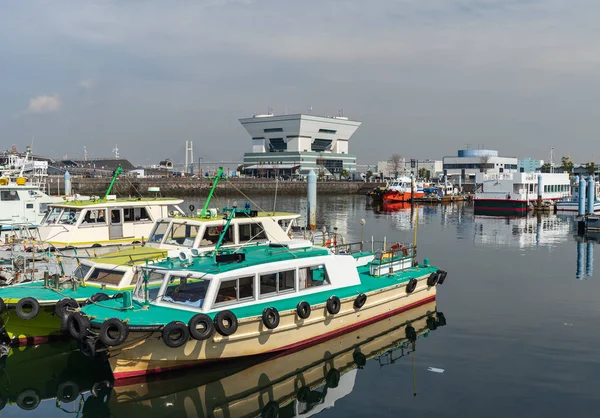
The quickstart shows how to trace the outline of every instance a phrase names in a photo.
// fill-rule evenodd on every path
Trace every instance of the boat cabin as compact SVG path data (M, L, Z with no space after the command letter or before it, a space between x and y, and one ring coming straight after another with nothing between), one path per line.
M64 199L52 197L43 192L36 186L27 184L23 180L22 184L8 182L6 178L0 178L0 224L26 223L35 226L40 224L46 212L48 204L62 201Z
M571 191L570 179L568 173L492 173L488 174L482 173L477 173L476 178L476 182L477 186L475 199L493 199L502 200L533 201L537 199L538 195L538 186L541 182L542 186L541 195L543 200L558 200L570 195Z
M128 244L140 242L150 235L155 221L160 218L164 218L175 211L184 214L178 206L184 200L167 198L145 199L108 199L80 201L75 201L49 205L48 212L38 228L41 240L58 248L71 247L95 247L109 245Z

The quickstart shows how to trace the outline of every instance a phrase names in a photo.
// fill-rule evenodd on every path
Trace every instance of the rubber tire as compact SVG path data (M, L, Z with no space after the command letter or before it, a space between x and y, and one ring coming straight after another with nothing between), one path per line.
M129 334L129 326L117 318L110 318L104 322L100 328L99 333L99 340L107 346L117 346L123 343L127 338ZM112 328L119 332L117 337L111 337L109 332Z
M90 338L86 338L88 339L80 340L78 344L80 352L83 356L90 358L95 358L97 353L96 350L96 346L97 340Z
M362 352L358 351L357 351L353 353L353 359L355 364L360 368L364 367L366 364L367 360L365 356Z
M100 292L98 293L96 293L93 295L88 299L88 303L95 303L105 301L110 299L110 295L109 297L107 294Z
M261 418L275 418L279 417L279 410L280 408L278 403L274 401L269 401L263 408L261 412Z
M69 313L67 308L72 308L74 309L79 307L79 305L75 299L71 298L64 298L59 300L55 306L54 312L56 316L62 319L63 318L67 317Z
M431 287L435 286L438 282L439 276L439 272L437 271L432 273L431 273L427 280L427 284L430 288Z
M56 397L57 400L63 403L70 403L76 400L79 394L79 387L76 382L71 381L67 381L58 385ZM67 391L67 389L71 389Z
M340 372L336 368L332 368L327 374L326 379L326 384L328 388L336 388L339 384L340 379L341 377Z
M300 402L304 403L308 402L308 398L311 392L310 388L306 386L302 386L298 391L296 397L296 399Z
M40 405L41 399L38 393L35 389L28 389L19 393L19 394L16 398L16 403L22 410L29 411L36 409ZM25 402L29 398L33 398L33 403L29 404Z
M39 302L35 298L29 297L25 297L27 298L20 299L17 304L15 310L16 308L16 313L18 317L24 320L30 320L36 317L39 312L40 308ZM32 306L30 312L23 312L23 307L28 305Z
M429 330L432 331L436 330L438 327L438 325L436 320L437 319L432 316L431 316L427 318L426 323Z
M212 320L208 315L202 314L196 314L189 320L188 325L190 336L195 339L200 341L205 340L209 338L213 335L215 331L215 327ZM204 331L198 331L197 324L204 324Z
M93 384L91 389L91 393L95 398L104 399L111 393L112 387L111 383L107 380L97 382Z
M410 294L411 293L415 290L418 283L416 279L412 278L414 279L410 279L406 286L406 293Z
M172 321L163 327L162 332L161 332L163 341L168 347L173 348L177 348L182 346L186 344L190 337L190 333L188 328L186 324L182 322L178 321ZM180 334L179 338L173 338L171 334L175 332L179 332Z
M445 271L441 271L440 274L440 276L438 280L438 284L441 285L443 284L446 278L447 274L447 272Z
M333 295L328 298L326 303L327 311L331 314L338 314L341 308L341 302L339 298L337 296Z
M7 311L7 308L5 303L3 299L1 297L0 300L0 314Z
M228 310L224 310L216 314L214 318L214 324L216 331L220 334L224 336L229 336L233 334L237 331L238 326L238 322L237 318L234 313ZM225 321L229 321L230 325L229 327L225 327Z
M438 312L437 315L437 322L439 326L446 326L447 322L445 316L442 312Z
M91 327L91 323L88 317L83 315L78 312L74 312L68 316L67 323L67 328L70 335L75 339L79 340L83 340L87 336L88 332Z
M280 322L280 318L279 313L276 308L268 307L263 310L262 315L262 319L264 326L268 329L276 329Z
M296 308L296 310L298 317L302 319L306 319L310 317L311 311L311 307L309 303L305 301L300 301L302 302L299 302Z
M405 331L406 337L408 340L412 342L416 341L417 337L416 331L414 327L410 325L407 325Z
M360 293L356 298L354 302L354 307L357 309L359 309L363 307L366 302L368 296L363 293Z

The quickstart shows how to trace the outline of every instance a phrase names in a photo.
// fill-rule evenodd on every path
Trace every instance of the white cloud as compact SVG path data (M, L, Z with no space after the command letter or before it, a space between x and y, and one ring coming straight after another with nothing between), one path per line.
M81 80L78 84L78 86L86 90L92 89L94 86L94 82L91 80Z
M41 95L30 99L28 108L28 112L32 114L39 114L56 112L60 110L61 106L60 96L56 95Z

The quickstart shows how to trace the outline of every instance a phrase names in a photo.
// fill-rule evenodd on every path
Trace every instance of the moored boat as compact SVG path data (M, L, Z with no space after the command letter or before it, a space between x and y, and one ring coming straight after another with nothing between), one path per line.
M428 259L417 265L415 246L396 244L388 251L336 254L326 248L316 247L305 241L292 241L288 243L260 244L222 251L218 244L214 252L197 254L182 252L178 258L143 267L134 292L124 292L122 298L87 305L68 317L67 326L71 335L84 341L91 351L106 345L114 378L124 378L191 366L217 360L230 359L282 351L316 343L434 300L437 284L444 282L447 273L430 265Z
M412 180L408 177L399 177L398 179L392 180L383 195L383 203L406 202L410 201L411 197L417 198L421 198L425 196L425 192L423 183L415 182L414 187L415 188L413 193L411 193L412 185Z

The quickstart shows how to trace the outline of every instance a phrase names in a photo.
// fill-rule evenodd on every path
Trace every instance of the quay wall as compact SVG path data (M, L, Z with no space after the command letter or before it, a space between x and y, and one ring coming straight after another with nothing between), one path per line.
M177 197L190 196L207 196L212 186L212 180L193 178L127 178L123 177L116 181L111 194L123 196L149 196L148 187L160 187L160 195ZM240 178L236 179L232 178L218 182L217 191L221 197L239 196L241 191L248 195L265 195L274 194L276 189L279 195L307 195L307 183L302 181L276 181L272 179ZM320 181L317 185L317 194L335 194L340 195L365 194L382 183L339 181ZM83 195L90 195L103 196L110 183L110 178L71 178L73 192ZM64 179L54 177L49 183L49 194L64 194Z

